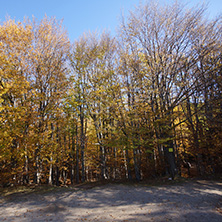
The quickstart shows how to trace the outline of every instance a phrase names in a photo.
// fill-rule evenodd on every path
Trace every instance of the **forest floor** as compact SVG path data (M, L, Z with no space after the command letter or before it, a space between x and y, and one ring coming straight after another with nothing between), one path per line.
M196 180L185 180L182 182L177 182L171 181L164 183L150 185L150 183L123 183L85 184L69 188L44 187L38 188L30 187L29 190L25 188L10 192L10 189L6 190L0 190L0 221L10 222L35 221L41 222L50 221L62 222L65 221L103 221L146 221L163 222L170 221L183 222L187 221L192 222L196 221L205 222L217 222L222 221L222 181L204 180Z

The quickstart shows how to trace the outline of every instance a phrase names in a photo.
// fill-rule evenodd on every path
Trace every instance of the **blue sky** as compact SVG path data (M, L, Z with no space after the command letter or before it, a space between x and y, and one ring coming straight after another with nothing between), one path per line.
M122 11L126 15L129 10L131 10L141 2L141 0L0 0L0 22L3 22L7 16L9 16L17 21L22 21L25 16L30 18L33 16L40 20L44 17L45 13L48 17L55 16L58 20L63 19L63 23L69 34L70 40L72 41L76 39L85 32L90 31L101 31L105 29L109 31L113 34L115 34L115 31L119 23ZM217 15L222 12L222 0L210 0L206 1L202 0L185 0L182 2L188 2L190 6L196 5L201 2L209 2L208 12L210 17L213 17ZM165 3L169 3L173 0L161 0L158 2Z

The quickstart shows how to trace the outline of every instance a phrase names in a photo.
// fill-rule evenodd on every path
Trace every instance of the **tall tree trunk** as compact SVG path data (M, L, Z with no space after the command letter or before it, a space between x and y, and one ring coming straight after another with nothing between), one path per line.
M80 139L81 153L81 157L82 173L81 182L85 182L85 160L84 156L85 150L85 135L84 131L85 133L84 126L84 117L83 108L84 107L80 106L80 120L81 128Z
M197 153L197 167L198 171L201 176L203 175L205 170L204 169L203 161L202 156L202 152L200 146L199 140L200 126L199 118L198 113L198 108L197 99L198 98L194 97L194 104L195 114L196 124L196 128L194 132L194 140Z
M76 182L78 185L79 181L79 148L78 133L78 127L76 124Z
M100 157L101 171L101 179L107 179L106 170L106 162L105 151L105 147L101 145L100 146Z
M34 180L36 184L39 184L40 182L40 178L41 174L40 169L40 161L39 148L37 148L35 152L35 172L36 170L35 174L35 178Z
M53 182L53 170L52 161L53 159L51 154L50 158L50 162L49 175L48 181L50 182L48 182L51 186Z
M72 132L71 135L71 141L72 139L71 144L71 179L70 177L71 181L71 184L74 184L75 176L75 163L74 165L75 161L75 143L74 136L74 132ZM73 128L74 130L74 127Z
M29 183L29 162L28 153L27 146L25 143L25 175L23 179L24 183L27 184Z
M55 183L56 181L56 186L59 186L60 185L59 181L60 175L59 167L57 166L56 165L55 172L55 181L56 179ZM57 161L56 161L57 163L59 162Z
M199 120L197 112L195 115L197 121L196 126L196 130L192 118L191 106L189 98L187 98L187 118L191 128L192 132L193 139L196 156L196 163L197 169L199 174L202 175L201 165L202 163L202 155L200 153L199 141L198 136L198 128Z
M113 158L114 162L113 171L113 175L112 176L115 181L117 174L117 149L115 146L113 149Z
M126 156L127 170L127 179L132 180L132 175L130 165L130 161L129 152L127 148L126 147L125 154L126 152Z
M133 149L134 168L135 172L136 180L139 181L141 180L140 168L138 158L138 149L136 148Z

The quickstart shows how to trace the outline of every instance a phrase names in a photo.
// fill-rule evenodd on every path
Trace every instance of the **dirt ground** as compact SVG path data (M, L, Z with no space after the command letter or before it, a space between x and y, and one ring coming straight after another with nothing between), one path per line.
M145 221L164 222L168 221L185 222L217 222L222 221L222 182L199 180L173 185L166 185L152 186L137 184L132 185L114 184L108 184L87 189L80 188L40 193L23 193L15 194L0 198L0 221L13 222L30 221L52 221L61 222L65 221L69 222L82 221Z

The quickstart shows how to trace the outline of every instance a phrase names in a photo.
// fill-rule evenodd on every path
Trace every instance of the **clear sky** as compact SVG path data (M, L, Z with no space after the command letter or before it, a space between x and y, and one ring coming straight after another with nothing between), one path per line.
M129 10L133 10L141 1L141 0L0 0L0 22L3 22L7 16L18 21L22 21L25 16L31 18L33 16L40 20L44 17L45 14L50 17L53 16L59 20L63 19L63 23L69 34L70 40L72 41L76 39L85 32L90 31L101 31L105 29L109 31L114 35L116 29L119 24L122 11L126 15ZM196 5L201 2L209 2L208 12L210 17L213 17L217 15L222 12L222 0L210 0L206 1L202 0L183 0L183 2L188 2L190 6ZM172 0L161 0L158 2L168 3L172 2ZM177 0L180 2L182 0Z

